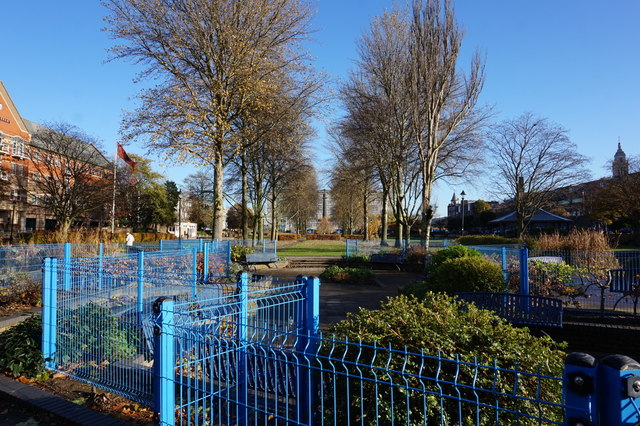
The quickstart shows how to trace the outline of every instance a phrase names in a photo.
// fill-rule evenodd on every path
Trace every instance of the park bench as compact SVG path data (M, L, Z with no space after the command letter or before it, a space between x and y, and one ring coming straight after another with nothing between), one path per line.
M261 252L257 253L252 253L246 254L246 259L245 263L249 266L260 264L268 264L277 262L278 260L276 253L270 252Z
M395 265L399 272L401 269L399 265L403 263L405 259L401 254L393 253L381 253L377 254L372 254L369 259L371 263L379 263L390 264Z

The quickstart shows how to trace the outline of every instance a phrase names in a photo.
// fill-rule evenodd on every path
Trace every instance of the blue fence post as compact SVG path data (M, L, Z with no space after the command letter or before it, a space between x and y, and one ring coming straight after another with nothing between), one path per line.
M522 295L529 295L529 279L528 256L528 249L522 247L519 254L519 268L520 280L519 293Z
M137 304L138 322L141 323L142 319L143 308L144 290L144 251L140 251L138 254L138 260L137 283Z
M249 277L247 272L242 272L239 280L237 284L238 304L239 311L238 314L238 324L237 337L238 341L237 368L237 424L246 424L248 391L247 382L247 352L246 348L248 344L248 303Z
M71 243L66 242L68 243L64 243L63 250L63 260L64 264L63 275L63 287L66 291L70 290L71 282Z
M204 243L203 250L203 283L207 283L209 279L209 261L210 243Z
M229 266L231 263L231 241L229 241L227 245L227 265Z
M596 376L596 361L594 357L585 353L570 353L565 360L563 375L563 391L565 398L566 407L565 414L565 426L582 424L585 425L596 424L597 416L595 404Z
M355 251L356 255L359 254L359 240L357 239L355 239Z
M153 405L156 423L162 425L175 425L175 368L174 319L174 301L167 297L160 297L153 304L153 313L155 318L154 333L154 352L153 375L154 382Z
M197 269L198 263L198 250L196 247L192 248L192 296L195 297L197 293L197 289L198 273Z
M508 279L507 262L507 256L506 247L502 247L501 251L503 275L505 283L506 283Z
M313 417L314 403L314 397L316 394L317 380L311 366L311 360L315 355L317 350L319 331L320 308L319 304L320 296L320 280L316 277L300 277L305 283L305 307L303 317L303 335L299 339L299 347L296 349L301 353L298 360L297 383L299 394L297 407L298 409L298 420L303 424L315 424Z
M49 369L55 369L56 364L54 358L56 350L56 335L57 313L57 259L53 258L46 258L44 262L43 287L42 316L42 324L43 328L42 337L42 351L45 362L45 367Z
M447 248L448 244L448 240L444 239L443 242L443 248Z
M274 247L273 252L277 259L277 239L273 241Z
M203 246L204 242L202 238L199 238L199 244L198 251L202 252L203 250Z
M530 292L529 287L528 248L521 248L519 254L519 269L520 277L519 294L525 296L529 296ZM529 297L521 297L521 308L524 313L530 313L530 302L531 302Z
M103 278L103 270L104 244L99 242L98 253L98 288L102 290Z
M640 363L629 357L622 355L609 355L601 360L597 368L597 407L601 425L613 426L636 425L640 423Z
M159 241L159 251L162 252L163 250L163 241L161 238Z
M345 253L345 258L348 262L349 258L349 254L350 256L349 249L349 239L346 239L345 242L345 246L346 246L345 250L346 254Z

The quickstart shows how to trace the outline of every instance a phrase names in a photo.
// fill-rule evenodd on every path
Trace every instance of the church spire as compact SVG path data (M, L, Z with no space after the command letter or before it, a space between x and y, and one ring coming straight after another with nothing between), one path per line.
M612 164L612 174L614 178L624 176L628 174L628 162L625 154L621 147L620 138L618 138L618 148L614 156Z

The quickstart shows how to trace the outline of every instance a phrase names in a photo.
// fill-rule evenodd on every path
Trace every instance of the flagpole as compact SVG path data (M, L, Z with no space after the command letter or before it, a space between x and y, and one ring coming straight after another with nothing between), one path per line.
M115 210L116 188L117 167L118 149L118 142L116 142L116 148L114 158L113 182L113 196L112 200L111 223L111 227L112 237L115 233Z

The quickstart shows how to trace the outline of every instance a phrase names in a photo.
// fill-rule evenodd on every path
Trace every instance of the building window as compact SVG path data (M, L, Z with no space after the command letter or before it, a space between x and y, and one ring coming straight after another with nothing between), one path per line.
M42 155L39 151L32 149L32 160L34 161L41 162L42 160Z
M13 156L24 157L24 141L22 138L18 137L14 137L13 140Z
M9 154L9 144L8 140L4 138L4 136L2 132L0 132L0 153L4 153Z
M24 165L18 164L16 163L12 163L12 173L17 176L24 175L26 175L27 169Z

